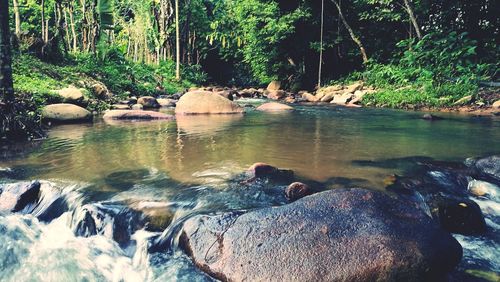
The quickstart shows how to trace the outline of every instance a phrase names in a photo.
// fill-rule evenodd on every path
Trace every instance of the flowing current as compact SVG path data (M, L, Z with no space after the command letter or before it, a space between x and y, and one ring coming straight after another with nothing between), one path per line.
M255 162L265 162L281 168L291 169L301 178L313 181L325 189L360 187L383 190L387 176L409 172L420 158L462 162L468 157L500 154L500 117L487 118L442 114L445 119L437 122L420 120L421 113L371 109L353 109L315 106L299 107L293 113L267 114L252 111L243 116L187 116L172 122L109 122L97 121L92 125L64 125L51 128L48 139L38 142L0 148L0 188L41 180L41 201L27 213L0 213L0 281L209 281L213 280L196 268L178 246L177 240L183 221L190 216L234 210L244 210L286 204L283 192L284 186L257 185L251 189L241 187L233 180ZM479 275L496 278L500 270L500 240L498 236L500 210L499 191L492 191L497 197L482 198L472 197L480 206L487 219L490 235L481 237L455 235L464 248L464 259L460 266L463 271L476 271ZM85 236L77 232L87 212L102 212L100 221L94 224L102 227L97 235ZM148 218L146 224L137 218L137 213ZM124 229L122 221L128 224Z

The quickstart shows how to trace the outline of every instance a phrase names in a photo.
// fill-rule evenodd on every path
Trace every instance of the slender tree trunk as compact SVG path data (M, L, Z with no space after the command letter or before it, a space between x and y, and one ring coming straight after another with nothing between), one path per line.
M368 57L365 49L361 41L356 35L348 23L343 14L342 11L340 4L335 0L330 0L334 3L338 10L339 16L341 19L344 25L348 31L350 35L352 40L357 44L360 50L364 64L368 62Z
M20 38L21 32L21 18L19 8L19 1L17 0L13 0L13 10L15 18L15 34L17 38Z
M175 11L176 17L175 15L176 33L176 79L180 81L181 76L180 71L180 36L179 17L179 0L175 0Z
M41 27L42 39L45 43L47 42L45 34L46 34L45 28L46 30L45 21L45 1L43 0L41 2Z
M418 38L420 40L422 39L422 35L421 30L419 26L416 18L412 7L410 1L411 0L404 0L405 8L406 9L414 28Z
M88 52L88 22L86 12L86 1L84 0L81 1L82 9L82 24L81 22L82 30L82 51L87 52Z
M70 6L68 9L69 16L71 29L72 37L73 41L72 42L73 52L75 52L75 54L78 50L78 38L76 32L74 17L74 7L72 6ZM74 4L70 4L72 5Z
M321 18L320 37L320 52L319 61L318 80L318 90L321 86L322 69L323 61L323 42L324 22L324 0L322 0L321 13Z
M14 94L12 74L12 64L11 49L10 40L9 17L9 0L0 0L0 103L2 102L9 107L13 103L14 99Z
M69 23L66 8L63 7L62 10L62 12L64 16L64 20L65 24L64 25L66 40L67 45L69 50L73 49L71 44L72 40L71 35L69 29Z

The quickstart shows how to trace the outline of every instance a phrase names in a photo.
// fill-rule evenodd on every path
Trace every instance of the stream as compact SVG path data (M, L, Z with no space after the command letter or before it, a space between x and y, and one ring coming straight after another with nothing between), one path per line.
M158 122L106 122L98 118L93 124L53 126L46 140L2 147L0 151L0 187L40 180L42 202L29 213L0 214L0 281L213 281L210 277L196 268L191 261L177 246L180 228L185 220L194 215L236 210L245 210L287 204L283 191L286 186L259 184L252 189L242 188L234 180L255 162L264 162L280 168L292 169L300 179L305 179L326 190L347 187L360 187L384 191L390 175L404 175L414 169L420 160L461 162L470 157L487 156L500 153L500 118L439 113L443 120L430 122L420 118L424 113L370 108L357 109L318 105L314 106L296 106L296 111L284 113L262 113L251 110L245 115L183 116L174 121ZM463 270L472 269L488 273L500 273L500 200L498 196L484 200L470 197L479 204L485 216L491 236L455 236L464 248L464 258L459 268ZM102 218L103 233L92 236L74 236L79 223L93 209L116 216ZM123 216L127 226L139 224L131 221L135 213L127 213L127 208L147 215L151 221L137 229L123 228L125 235L107 229L107 221L117 221ZM246 104L260 104L260 100L239 100ZM156 242L159 248L151 249L151 242Z

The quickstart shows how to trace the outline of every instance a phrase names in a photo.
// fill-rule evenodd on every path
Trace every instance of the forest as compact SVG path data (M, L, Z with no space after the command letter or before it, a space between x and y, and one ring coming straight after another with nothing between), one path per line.
M89 282L228 281L417 281L500 282L500 0L17 0L0 0L0 281Z
M473 1L379 0L358 0L352 1L330 0L319 1L299 0L275 1L253 0L150 0L146 1L110 0L86 0L74 1L52 0L3 0L1 18L9 24L2 27L3 45L10 44L15 97L25 103L26 115L35 118L25 123L39 123L37 109L53 98L53 91L81 80L82 76L103 82L115 95L132 94L136 96L154 95L158 89L173 95L192 86L215 85L238 87L260 87L277 80L289 91L314 90L337 82L361 80L379 90L377 95L372 95L363 102L371 105L397 108L442 107L449 106L464 97L473 96L481 103L491 104L491 93L482 98L478 94L482 85L498 85L499 25L499 2L490 0ZM89 108L100 111L107 106L97 102ZM2 99L9 99L6 93L2 83ZM2 51L3 64L10 61Z

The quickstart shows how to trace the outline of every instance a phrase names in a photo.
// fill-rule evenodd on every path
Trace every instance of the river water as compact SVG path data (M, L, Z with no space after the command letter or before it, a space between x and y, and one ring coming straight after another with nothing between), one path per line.
M251 110L246 115L200 116L184 116L173 122L105 122L99 119L92 125L65 125L53 127L49 132L49 138L39 142L1 148L0 154L0 184L42 180L42 192L46 198L63 197L70 205L69 209L50 222L41 222L32 215L8 214L0 215L0 275L0 281L206 281L211 279L195 268L187 257L176 248L176 235L184 219L194 214L263 207L286 203L279 187L274 191L248 191L227 183L255 162L265 162L280 168L292 169L298 177L320 183L325 190L343 187L362 187L383 190L388 176L410 170L422 158L463 162L466 158L500 153L500 117L488 118L443 114L444 120L431 122L420 119L423 113L375 109L355 109L326 106L298 106L296 111L288 113L261 113ZM132 234L131 243L123 247L107 236L75 237L73 230L78 209L90 203L119 203L154 214L161 229L152 231L140 230ZM472 266L476 252L490 262L488 271L500 272L498 242L457 237L468 249ZM171 242L162 252L148 252L147 241L158 236ZM493 216L498 216L498 203L493 202ZM252 100L243 103L260 103Z

